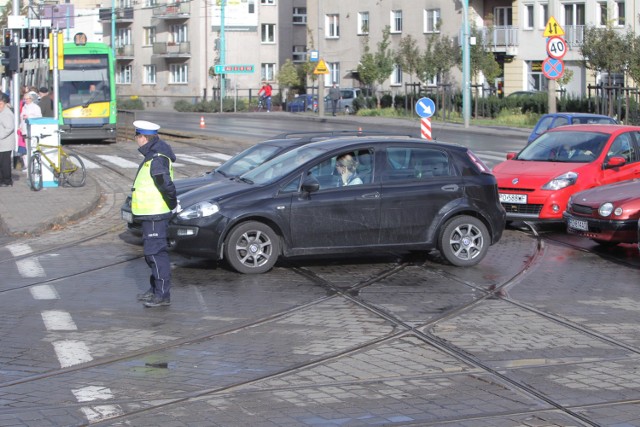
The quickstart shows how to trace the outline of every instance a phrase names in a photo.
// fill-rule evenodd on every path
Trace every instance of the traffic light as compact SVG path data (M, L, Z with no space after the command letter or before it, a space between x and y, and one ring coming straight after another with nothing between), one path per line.
M16 45L11 45L9 46L0 46L0 52L2 52L2 56L1 63L5 69L5 74L19 71L20 60L19 53L19 47Z

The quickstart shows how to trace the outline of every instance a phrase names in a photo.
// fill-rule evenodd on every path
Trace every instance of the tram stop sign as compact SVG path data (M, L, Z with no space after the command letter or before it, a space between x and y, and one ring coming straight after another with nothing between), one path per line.
M435 104L430 98L424 97L417 101L415 108L416 113L422 118L429 118L434 115L436 109Z

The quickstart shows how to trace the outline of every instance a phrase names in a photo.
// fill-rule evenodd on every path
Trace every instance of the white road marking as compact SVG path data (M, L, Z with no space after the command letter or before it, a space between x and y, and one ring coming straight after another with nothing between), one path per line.
M122 168L137 169L139 166L139 164L122 158L117 156L109 155L99 155L97 156L106 161Z
M203 160L199 158L194 156L184 155L180 155L180 160L186 161L192 163L199 165L208 166L218 166L221 164L218 162L214 162L206 160Z
M90 424L99 422L103 420L124 415L124 411L120 407L116 405L98 405L100 406L86 407L82 407L81 410L85 415Z
M41 313L46 329L50 331L65 331L77 330L77 327L71 316L68 312L56 310L48 310Z
M110 389L106 387L98 386L88 386L80 389L73 389L72 392L76 398L78 402L86 402L96 400L101 400L112 399L113 395Z
M86 169L99 169L100 167L101 166L89 160L84 157L80 156Z
M30 288L30 292L33 298L37 300L47 300L60 299L56 289L50 285L38 285Z
M32 248L28 245L19 243L20 244L12 244L7 246L7 248L11 253L14 257L16 257L28 254L33 252Z
M17 269L22 277L27 278L46 277L44 270L40 264L37 258L32 257L32 258L23 259L16 262Z
M206 156L208 156L220 159L224 161L225 161L231 158L232 156L220 153L202 153Z
M68 340L53 342L54 348L61 366L63 368L91 361L93 359L85 343L80 341Z

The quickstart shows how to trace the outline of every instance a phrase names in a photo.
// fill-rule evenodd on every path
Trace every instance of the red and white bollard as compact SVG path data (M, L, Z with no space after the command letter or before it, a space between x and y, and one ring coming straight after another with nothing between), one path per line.
M430 118L422 118L421 121L421 137L424 139L428 140L432 140L432 138L431 123Z

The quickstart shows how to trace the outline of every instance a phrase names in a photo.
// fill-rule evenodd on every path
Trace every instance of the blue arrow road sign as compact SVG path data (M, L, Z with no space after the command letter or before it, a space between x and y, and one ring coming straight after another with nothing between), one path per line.
M418 100L415 106L415 110L418 115L422 118L430 118L435 112L436 107L434 102L429 98L424 97Z

